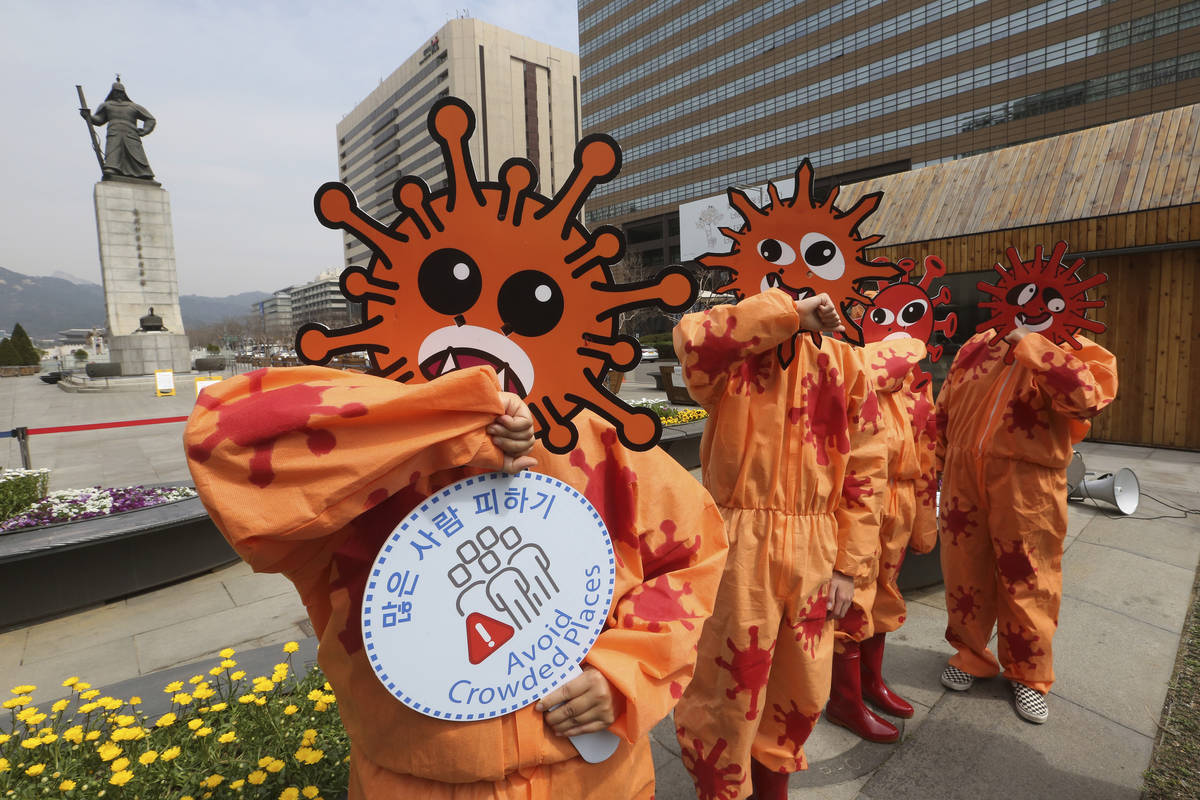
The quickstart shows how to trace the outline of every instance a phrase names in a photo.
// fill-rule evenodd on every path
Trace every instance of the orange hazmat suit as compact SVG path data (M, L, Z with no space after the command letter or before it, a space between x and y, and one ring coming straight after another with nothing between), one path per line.
M869 376L855 348L826 336L819 347L806 335L796 337L800 320L791 297L775 288L732 304L685 316L673 332L689 393L711 414L701 444L704 481L726 521L731 546L714 613L703 631L694 679L676 709L677 736L701 800L743 798L751 792L751 757L776 774L806 768L803 747L829 696L834 624L825 607L834 569L867 586L874 580L885 457L883 442L865 418L876 403ZM780 361L780 351L794 353L786 365Z
M1057 626L1062 587L1061 560L1067 524L1065 469L1072 456L1072 446L1086 435L1092 418L1112 401L1118 388L1115 357L1102 347L1079 335L1080 349L1055 344L1039 333L1028 333L1013 347L1014 363L1004 364L1009 342L991 342L995 335L989 331L974 335L958 353L937 399L938 459L943 464L940 515L941 558L948 615L946 639L957 650L948 663L973 677L993 677L1002 669L1005 677L1046 694L1054 681L1051 641ZM997 628L999 662L987 646L993 629Z
M394 526L428 495L461 478L499 468L503 459L484 429L503 411L496 374L484 366L464 369L418 385L318 367L257 370L207 389L199 398L184 434L190 469L207 510L236 550L257 571L282 573L295 584L319 638L319 661L339 699L338 707L351 740L350 798L647 798L653 795L653 773L647 732L668 713L690 679L700 628L711 610L727 546L719 513L703 489L660 449L634 453L620 446L612 426L588 411L577 417L580 444L571 452L556 456L535 442L536 468L583 492L607 523L617 559L615 595L606 625L585 660L609 679L618 716L610 728L623 742L608 761L587 765L567 740L552 733L533 705L494 719L455 723L422 715L400 703L377 680L365 654L359 626L361 600L370 565Z

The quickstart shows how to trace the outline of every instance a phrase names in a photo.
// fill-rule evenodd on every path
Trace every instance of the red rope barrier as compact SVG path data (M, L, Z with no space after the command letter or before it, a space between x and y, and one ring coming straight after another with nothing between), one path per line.
M124 421L65 426L38 428L28 428L27 435L56 433L89 430L168 423L183 422L187 420L187 416Z

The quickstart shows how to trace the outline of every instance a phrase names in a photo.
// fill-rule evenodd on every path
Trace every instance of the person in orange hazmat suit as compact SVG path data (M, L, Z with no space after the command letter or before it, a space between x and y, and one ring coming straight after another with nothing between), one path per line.
M1084 438L1092 418L1112 401L1118 388L1115 357L1101 346L1073 332L1084 322L1083 311L1103 303L1085 300L1083 291L1104 281L1104 275L1081 281L1074 275L1082 260L1067 268L1061 261L1067 245L1060 242L1049 259L1043 259L1041 246L1032 260L1024 261L1010 248L1011 270L995 265L1001 276L997 286L979 285L994 296L992 323L962 346L937 397L938 455L941 466L940 544L948 616L946 639L956 650L940 679L949 690L964 691L978 678L993 677L1001 671L1011 684L1017 713L1030 722L1043 723L1049 716L1044 697L1054 681L1051 642L1057 627L1062 588L1061 560L1067 523L1065 470L1072 456L1072 445ZM994 628L997 632L999 661L987 646Z
M828 328L858 295L855 282L892 274L891 268L866 262L860 251L876 239L858 237L856 227L880 199L872 194L844 213L833 206L836 189L823 205L812 201L812 167L805 161L796 172L796 195L789 203L769 184L770 204L760 210L740 190L730 190L730 201L747 221L741 231L722 230L736 242L730 254L702 257L702 264L731 270L739 302L683 316L673 336L690 394L711 414L701 444L703 480L725 517L731 547L714 614L704 629L694 678L676 710L677 739L700 800L786 797L788 774L807 768L803 748L829 696L834 619L847 613L856 583L865 588L874 582L877 563L879 508L885 477L885 447L864 416L877 402L858 349L828 336L811 336L800 329ZM814 296L832 300L835 312L815 325L800 316Z

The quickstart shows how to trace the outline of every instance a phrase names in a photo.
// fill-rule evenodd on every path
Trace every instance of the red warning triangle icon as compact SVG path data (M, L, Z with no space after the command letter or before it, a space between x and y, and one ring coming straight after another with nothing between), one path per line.
M500 649L502 645L512 638L514 632L514 628L503 622L477 612L472 612L466 618L468 657L471 664L478 664Z

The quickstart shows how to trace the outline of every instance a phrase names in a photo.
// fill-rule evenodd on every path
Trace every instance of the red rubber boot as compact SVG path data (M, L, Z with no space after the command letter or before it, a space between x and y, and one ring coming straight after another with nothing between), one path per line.
M913 717L914 709L910 704L890 689L883 680L881 667L884 653L885 633L878 633L860 644L861 660L861 684L863 697L884 712L896 717L909 718Z
M789 774L772 771L752 757L751 762L751 776L753 795L753 800L787 800Z
M843 654L834 653L831 693L825 712L828 721L846 728L868 741L883 743L890 743L899 740L899 730L889 722L878 716L864 705L861 690L860 659L859 645L855 642L847 642Z

